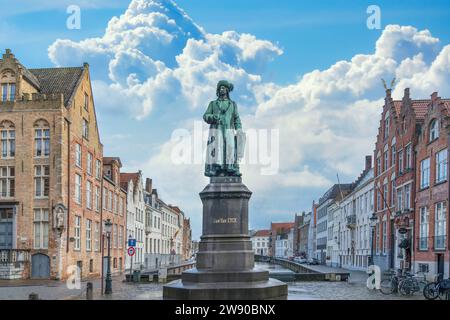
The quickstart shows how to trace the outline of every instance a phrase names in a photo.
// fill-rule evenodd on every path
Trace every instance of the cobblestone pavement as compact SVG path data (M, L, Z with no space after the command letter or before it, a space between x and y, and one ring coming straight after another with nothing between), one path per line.
M356 271L351 271L351 275L348 282L343 281L331 282L327 281L315 282L288 282L288 299L291 300L423 300L424 298L422 294L418 292L414 296L406 297L399 294L393 295L384 295L375 290L369 290L365 284L367 276L364 272ZM25 281L13 283L0 282L0 300L17 300L28 299L28 295L32 292L38 293L40 299L48 300L71 299L78 299L82 300L86 299L86 281L82 282L81 289L68 289L65 283L45 280L41 282ZM113 277L113 294L109 296L102 295L100 289L100 279L92 281L94 286L94 300L162 300L162 288L163 284L153 283L139 283L139 284L124 282L122 277Z

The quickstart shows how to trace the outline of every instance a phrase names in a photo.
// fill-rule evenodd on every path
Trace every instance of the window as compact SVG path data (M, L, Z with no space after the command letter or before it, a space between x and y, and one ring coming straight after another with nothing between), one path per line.
M105 186L103 189L103 209L106 210L107 210L107 198L108 192Z
M438 138L439 136L439 124L437 120L435 118L430 124L430 142Z
M4 158L14 158L15 156L15 130L10 128L8 129L1 130L1 149L2 147L1 153L1 157Z
M48 243L49 213L49 209L34 209L34 249L48 249Z
M83 118L82 123L82 134L83 138L88 139L89 139L89 124L87 120Z
M385 121L385 125L384 136L385 140L389 135L389 118L386 118Z
M406 148L405 152L406 152L405 166L407 170L408 169L412 168L412 161L411 163L412 158L411 154L411 150L412 148L410 143Z
M87 173L92 176L92 160L93 158L92 154L88 152L87 157Z
M400 211L403 209L403 195L402 188L399 188L399 190L397 190L397 210Z
M119 215L121 215L122 217L123 213L123 198L119 197Z
M98 180L102 179L101 178L101 164L100 160L96 160L96 169L95 167L96 172L95 175Z
M387 242L387 221L383 221L382 224L383 228L382 233L383 231L383 237L382 250L383 254L386 254Z
M446 180L447 178L447 148L436 153L436 183L442 182Z
M16 85L13 83L2 83L1 86L1 97L2 101L14 101L15 99Z
M123 226L120 226L119 231L119 248L123 248Z
M91 246L92 242L91 238L92 234L92 221L88 219L86 221L86 251L91 251Z
M100 249L100 224L99 222L95 222L94 237L94 249L95 251L99 251Z
M113 191L109 190L108 195L108 210L111 211L112 211L112 192Z
M84 107L87 111L88 110L89 104L89 97L87 93L85 93L84 96Z
M391 199L390 203L391 207L395 205L395 191L396 189L395 184L395 180L391 180L391 196L390 201Z
M435 204L435 249L445 249L445 245L446 225L446 202L440 202Z
M74 249L76 250L80 250L81 248L81 217L79 216L75 216L74 236L75 241L74 242Z
M381 161L380 157L377 157L377 174L378 176L381 172Z
M117 214L117 203L118 205L117 200L117 196L114 192L113 198L114 196L113 208L113 212Z
M394 145L392 145L391 150L391 166L394 166L396 162L396 146Z
M430 158L428 158L421 161L421 173L420 186L422 189L428 187L429 187L430 168Z
M38 198L48 197L49 195L49 166L45 165L38 165L34 167L35 193L35 197Z
M387 205L388 187L387 181L383 186L383 200L382 198L383 203L382 205L383 209L385 209Z
M399 173L402 173L404 168L403 161L403 150L400 150L398 153L398 169Z
M100 210L100 187L96 186L95 189L95 209L98 213Z
M377 223L376 226L376 252L379 253L380 249L380 245L379 247L380 241L380 223Z
M383 155L384 157L384 166L383 171L386 171L388 168L388 151L385 151Z
M420 237L419 242L419 249L422 250L427 250L428 248L428 244L429 224L429 215L428 208L426 207L421 207L420 209L419 230Z
M86 184L86 206L88 209L92 209L92 183L89 181L87 181Z
M81 193L82 191L81 177L79 174L75 174L75 201L79 204L81 204L81 200L82 198Z
M9 166L11 167L0 167L0 198L5 198L14 197L15 195L15 167Z
M409 185L404 186L405 196L404 208L406 209L410 209L411 207L411 184L407 184Z
M113 236L114 244L114 248L117 248L118 246L118 226L119 225L115 224L113 226Z
M80 144L76 144L75 147L75 164L79 167L81 168L82 166L82 151L81 146Z
M48 157L50 153L50 131L51 130L47 129L37 128L39 129L35 129L35 156L38 157Z

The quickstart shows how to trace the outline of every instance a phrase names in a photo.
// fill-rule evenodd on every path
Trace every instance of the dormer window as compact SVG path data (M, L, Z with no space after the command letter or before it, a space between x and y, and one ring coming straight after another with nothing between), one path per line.
M430 141L432 141L438 138L439 136L439 124L437 120L435 118L430 124Z

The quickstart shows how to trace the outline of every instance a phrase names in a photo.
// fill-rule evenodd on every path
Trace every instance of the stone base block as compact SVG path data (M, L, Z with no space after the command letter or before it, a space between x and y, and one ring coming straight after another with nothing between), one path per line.
M231 282L209 283L185 283L180 279L170 283L163 288L163 297L167 300L286 300L288 293L286 284L278 280L273 279L269 279L265 281L253 282Z

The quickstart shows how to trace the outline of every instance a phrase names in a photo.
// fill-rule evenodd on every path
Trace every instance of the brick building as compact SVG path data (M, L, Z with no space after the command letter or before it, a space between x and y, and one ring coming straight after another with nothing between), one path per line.
M92 206L91 192L101 186L102 178L101 173L103 147L99 138L88 65L70 68L27 69L14 56L9 49L0 60L0 129L2 139L0 165L1 178L0 185L0 253L2 278L50 278L63 279L67 277L68 266L79 265L82 277L99 275L101 270L101 255L94 243L98 241L99 233L95 234L95 228L101 221L101 214Z
M109 219L112 223L112 231L110 240L111 252L111 273L122 273L125 268L126 234L126 220L127 198L127 194L125 190L120 187L120 169L122 165L120 158L116 157L103 157L103 180L102 201L102 221L104 222ZM96 188L94 196L95 198L94 205L97 208L101 205L97 202L100 194ZM103 257L107 257L107 239L104 235ZM107 259L104 259L103 265L104 271L107 266Z
M415 271L425 271L443 274L446 279L450 276L449 263L450 258L449 249L449 236L448 201L450 192L448 175L448 158L450 130L449 132L450 99L441 99L435 91L431 96L431 100L426 100L426 107L422 124L420 128L416 152L417 156L415 176L417 182L416 186L415 225L414 266Z
M269 248L269 256L275 257L276 253L276 248L277 238L282 238L282 239L287 241L292 228L294 228L294 222L290 222L276 223L272 222L271 225L270 233ZM293 243L293 238L292 241Z
M185 261L186 260L190 259L192 255L192 232L190 224L190 218L184 218L183 226L182 241L182 257Z

